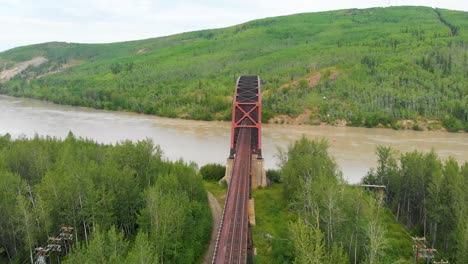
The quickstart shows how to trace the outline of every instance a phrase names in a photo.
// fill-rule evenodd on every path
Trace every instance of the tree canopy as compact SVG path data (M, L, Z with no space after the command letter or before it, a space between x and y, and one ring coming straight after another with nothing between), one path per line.
M0 136L0 216L0 260L22 263L27 258L33 258L35 247L42 246L63 226L74 226L74 251L65 259L66 263L197 263L210 236L211 224L211 215L204 186L195 164L187 164L181 161L171 162L164 159L160 148L148 140L135 142L125 141L112 145L99 144L93 141L74 137L71 132L64 141L51 137L12 140L9 135Z
M468 256L467 252L468 238L467 222L468 216L468 195L466 191L468 184L468 161L460 166L452 156L443 162L434 151L427 153L415 151L407 153L399 154L390 147L379 146L376 152L378 159L378 165L376 170L370 171L362 181L369 184L381 184L386 185L387 194L385 202L395 215L397 220L412 230L418 235L427 238L429 245L439 250L444 258L456 263L468 263Z

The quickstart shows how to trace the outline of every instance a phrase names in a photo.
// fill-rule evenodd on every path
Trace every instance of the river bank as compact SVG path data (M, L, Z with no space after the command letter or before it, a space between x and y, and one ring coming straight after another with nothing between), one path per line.
M71 131L77 136L88 138L104 143L113 143L128 139L137 140L151 139L162 148L166 157L173 160L181 158L195 162L201 166L208 163L217 163L224 164L229 154L230 130L231 122L215 121L198 121L166 118L134 113L103 110L61 105L30 99L0 96L0 134L10 133L14 137L24 136L32 137L36 134L43 136L47 135L63 138ZM303 135L312 139L326 138L330 143L330 152L343 171L344 178L353 183L358 182L376 162L375 149L378 145L391 146L401 152L417 150L426 151L435 150L442 159L452 155L460 162L468 161L468 134L426 131L398 130L378 128L366 128L322 126L266 124L263 127L263 154L267 168L277 168L277 147L284 148Z
M379 128L377 129L405 130L436 132L459 133L467 133L467 131L461 129L457 131L450 131L444 127L441 120L431 119L420 117L414 120L412 119L404 119L398 120L393 124L384 125L380 124L374 127L358 126L353 126L350 121L343 119L338 119L331 122L324 122L317 118L313 118L311 110L305 110L304 112L296 117L285 115L279 115L269 119L264 125L268 124L273 125L294 125L317 126L346 127L368 128L372 129ZM165 118L181 120L215 122L226 122L230 123L230 121L222 120L202 120L188 119L181 117L167 117L148 114L129 111L124 109L120 110L113 110L89 107L77 105L78 106L58 103L50 101L26 97L18 97L2 94L0 94L0 97L11 98L17 98L23 100L28 100L37 101L46 104L55 105L68 106L80 109L84 111L90 110L92 111L115 112L120 113L135 114L141 116L151 116L161 118Z

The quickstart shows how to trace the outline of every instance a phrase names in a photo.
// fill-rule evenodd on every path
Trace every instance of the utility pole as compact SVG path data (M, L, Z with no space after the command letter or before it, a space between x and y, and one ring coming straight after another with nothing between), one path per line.
M432 248L428 248L426 245L426 238L424 237L412 237L414 243L413 245L413 249L415 253L415 264L417 264L419 259L420 258L424 258L429 259L434 258L434 256L437 251L436 249Z
M50 253L48 249L47 248L37 247L39 248L35 248L36 254L36 262L35 260L34 264L47 264L46 259L49 255Z
M73 242L73 236L72 232L74 229L73 227L65 226L61 228L60 238L64 241L65 250L65 254L67 254L71 251L71 247Z
M48 239L48 243L49 243L47 247L52 252L56 252L55 257L56 255L57 261L57 263L60 264L60 254L62 247L61 248L61 243L62 239L60 238L53 237L49 237Z
M58 264L60 264L60 257L62 250L62 245L65 249L64 256L70 252L73 240L73 234L71 233L74 229L73 227L69 227L65 226L66 227L61 227L59 237L49 237L48 239L47 246L35 248L36 255L34 264L47 264L47 258L49 258L49 264L51 260L50 254L55 252L56 259Z

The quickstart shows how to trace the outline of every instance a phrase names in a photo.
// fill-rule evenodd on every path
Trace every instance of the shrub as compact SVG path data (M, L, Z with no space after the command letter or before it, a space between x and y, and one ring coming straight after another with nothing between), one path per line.
M223 166L219 164L206 164L200 168L200 175L201 173L203 179L206 180L220 181L224 176L225 174L225 166Z
M279 183L281 182L281 178L280 171L278 170L273 169L269 169L266 171L266 175L269 180L274 183Z
M418 123L414 123L412 127L413 130L418 131L423 131L423 128L421 126L420 127Z
M447 116L443 121L443 125L448 131L453 132L457 132L464 129L462 122L453 116Z
M428 128L428 130L438 130L442 129L442 127L441 123L437 122L431 122L433 123L429 123Z
M393 121L391 124L391 128L395 130L400 130L402 128L401 123L400 125L397 121Z
M365 118L365 122L364 125L368 128L376 127L379 123L378 118L376 115L370 115Z
M349 121L347 124L349 126L355 127L359 127L363 125L363 115L361 113L357 113L350 116Z

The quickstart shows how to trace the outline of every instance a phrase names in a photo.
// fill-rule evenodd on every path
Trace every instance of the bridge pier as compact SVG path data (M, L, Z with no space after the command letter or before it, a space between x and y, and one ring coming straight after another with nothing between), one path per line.
M251 189L255 189L259 187L264 187L268 186L268 182L266 177L266 173L264 167L264 159L261 158L259 159L256 153L252 155L251 172ZM224 181L228 184L229 184L232 174L232 171L234 163L234 158L228 158L226 162L226 165L225 176L218 182L221 183Z
M259 160L257 153L252 155L251 172L251 189L255 189L259 187L266 187L268 184L264 167L264 161L261 157ZM234 164L234 158L227 158L226 165L225 176L219 181L220 185L224 180L228 185L232 176L232 172ZM250 225L254 226L256 224L255 215L255 211L254 198L250 197L248 205L248 212Z
M255 189L259 187L266 187L268 184L266 176L266 172L264 166L264 159L262 158L258 158L258 154L253 154L252 157L252 169L251 174L252 172L251 178L252 176L251 187L253 189Z
M226 182L226 183L228 186L232 175L233 165L234 167L234 161L235 159L230 157L230 158L227 159L226 163L225 176L219 181L220 185L221 183Z

